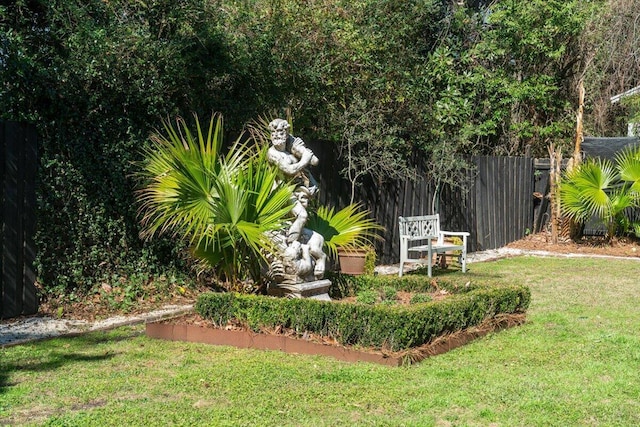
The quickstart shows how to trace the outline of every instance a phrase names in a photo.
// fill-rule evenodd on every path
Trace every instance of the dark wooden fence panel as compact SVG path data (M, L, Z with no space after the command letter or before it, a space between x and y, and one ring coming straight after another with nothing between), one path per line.
M535 196L534 201L534 208L533 227L532 232L536 233L546 229L546 228L550 222L550 201L548 197L550 190L550 160L548 159L534 159L534 192Z
M0 319L37 313L37 297L35 283L34 261L36 252L34 245L36 197L35 192L37 165L37 137L35 129L31 126L12 122L0 122L0 152L2 156L0 163L0 182L2 197L0 224L0 257L2 273L0 279Z
M478 251L498 248L523 237L533 226L533 186L534 172L532 159L525 157L475 157L474 162L477 169L470 192L474 202L470 211L469 231L473 234L469 246L469 251Z
M534 207L534 174L533 159L526 157L475 157L470 160L474 167L460 187L443 186L436 194L436 185L425 177L426 168L417 161L419 179L402 182L375 183L365 180L358 189L355 200L363 203L364 207L370 210L374 218L386 228L384 240L376 246L381 263L395 263L399 261L398 216L424 215L432 213L434 203L441 216L441 228L452 231L469 231L471 235L468 247L469 252L498 248L521 238L533 229ZM321 164L315 172L318 176L321 188L319 203L341 207L349 203L349 187L347 182L335 178L337 159L334 153L321 150Z

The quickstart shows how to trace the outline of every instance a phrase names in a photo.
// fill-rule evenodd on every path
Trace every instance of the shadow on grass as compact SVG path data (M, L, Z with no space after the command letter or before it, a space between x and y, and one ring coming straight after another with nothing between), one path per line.
M0 376L0 394L4 393L7 388L17 384L10 382L10 376L12 372L22 371L41 372L55 370L67 364L82 362L92 362L106 360L110 359L116 355L114 353L96 354L90 355L79 353L69 353L54 351L36 358L28 360L18 364L14 363L4 364L0 364L1 369Z
M9 360L5 355L0 360L0 395L4 393L7 388L17 384L11 381L11 373L16 372L42 372L53 371L69 364L86 362L91 363L111 359L119 353L99 350L94 347L102 343L111 343L126 340L142 334L136 330L119 330L117 331L105 331L95 332L74 336L59 337L26 344L32 347L29 354L17 360ZM71 348L88 349L85 351L75 351Z

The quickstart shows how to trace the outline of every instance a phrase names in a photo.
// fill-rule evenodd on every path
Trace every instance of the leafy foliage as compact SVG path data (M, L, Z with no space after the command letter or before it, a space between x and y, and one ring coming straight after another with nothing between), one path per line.
M615 167L609 160L592 159L577 166L566 173L562 180L560 197L562 208L568 217L579 223L583 224L595 215L605 226L609 238L630 232L635 225L631 224L625 214L627 208L640 206L640 147L626 149L617 155Z
M222 118L213 114L206 134L196 117L197 133L193 135L183 120L179 120L177 129L165 122L165 135L155 134L153 138L155 144L146 151L147 158L139 174L146 182L139 195L142 206L143 234L150 238L154 235L167 232L184 240L194 249L194 254L215 270L219 278L232 287L250 278L256 286L261 284L261 268L266 255L277 250L268 234L283 228L285 220L291 209L292 186L278 182L278 172L266 160L266 145L250 147L236 142L225 157L221 155L222 139Z
M548 142L569 143L573 130L574 84L590 59L594 98L609 100L611 90L606 81L634 85L633 53L609 62L612 52L633 52L633 40L607 37L612 16L622 25L632 25L636 0L544 1L445 2L440 0L337 0L313 2L256 0L251 2L183 0L111 1L53 0L49 2L18 0L0 8L0 117L36 123L40 134L38 278L43 287L54 292L90 288L102 282L146 272L156 275L167 269L184 272L183 249L164 239L142 242L136 217L134 169L154 129L161 126L161 118L222 111L228 119L228 137L239 134L248 120L272 110L289 108L295 113L297 132L311 138L340 144L344 128L355 130L349 141L359 144L358 152L378 155L377 164L396 166L369 170L376 180L395 178L415 158L427 160L429 177L441 183L459 184L467 165L465 158L472 154L545 154ZM367 127L352 126L354 117L339 113L375 111ZM611 79L613 64L625 62L622 79Z
M368 217L369 212L362 209L361 204L351 204L337 211L332 207L320 206L314 214L309 219L307 227L321 234L324 238L326 248L332 256L337 256L338 249L343 248L347 250L359 248L366 248L372 246L372 240L381 238L381 236L377 233L385 228L378 224L372 219Z

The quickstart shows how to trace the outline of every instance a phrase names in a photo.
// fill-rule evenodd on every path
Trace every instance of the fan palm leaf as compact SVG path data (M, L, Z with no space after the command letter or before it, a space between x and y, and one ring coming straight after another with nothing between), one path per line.
M245 159L243 150L232 150L226 158L220 155L222 144L222 119L220 115L212 115L207 134L203 134L200 124L196 116L197 135L193 135L183 119L178 119L176 128L168 121L163 122L165 134L156 133L151 137L152 145L145 152L145 162L142 166L141 176L147 183L138 195L141 205L143 232L144 237L150 238L154 235L169 232L175 235L189 236L192 240L198 237L212 220L210 206L218 196L213 183L217 180L223 166L228 169L241 168Z
M591 160L580 165L568 173L564 178L561 185L561 202L564 213L569 217L581 222L588 220L591 216L595 215L603 219L607 216L611 209L611 201L607 191L616 178L615 170L611 162L604 160Z
M277 251L272 240L268 237L270 232L284 228L284 223L291 209L292 185L277 183L277 171L266 161L264 149L257 152L244 168L234 174L225 176L215 183L219 199L211 206L216 223L199 243L197 249L197 255L222 272L228 278L244 278L248 276L255 282L259 282L262 263L268 254Z
M378 232L383 231L383 227L370 218L368 210L363 210L360 203L348 204L345 208L337 211L333 208L323 206L319 207L315 215L311 217L307 226L322 235L325 240L325 247L333 257L337 256L338 249L342 248L347 250L365 247L371 245L373 240L382 239Z
M256 282L260 281L260 270L265 254L276 250L267 235L271 231L281 229L291 209L292 186L278 182L278 171L266 161L266 146L261 149L258 145L240 144L237 140L227 155L222 156L222 118L214 114L205 133L196 118L196 132L192 133L184 121L178 120L177 128L165 122L165 135L156 134L152 139L154 145L146 151L146 160L140 173L147 183L138 194L141 205L143 235L148 238L160 233L170 233L188 241L194 249L194 254L207 265L214 268L219 277L226 281L239 281L249 278Z
M598 218L606 228L608 237L613 238L618 230L624 231L627 227L625 213L626 208L637 206L638 194L632 190L636 183L633 179L635 171L635 159L622 155L617 158L618 162L615 167L609 160L590 160L578 166L566 174L562 181L560 194L562 207L564 214L577 222L584 223L594 216Z
M624 181L630 183L630 190L636 197L640 197L640 145L628 147L616 155L616 162L620 177Z

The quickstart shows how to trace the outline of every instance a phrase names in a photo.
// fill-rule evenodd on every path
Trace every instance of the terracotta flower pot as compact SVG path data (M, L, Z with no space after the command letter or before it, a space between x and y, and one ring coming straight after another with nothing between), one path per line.
M360 275L364 274L365 270L365 261L367 252L364 250L344 250L340 249L342 250L338 250L338 255L340 267L340 271L345 274L356 275Z

